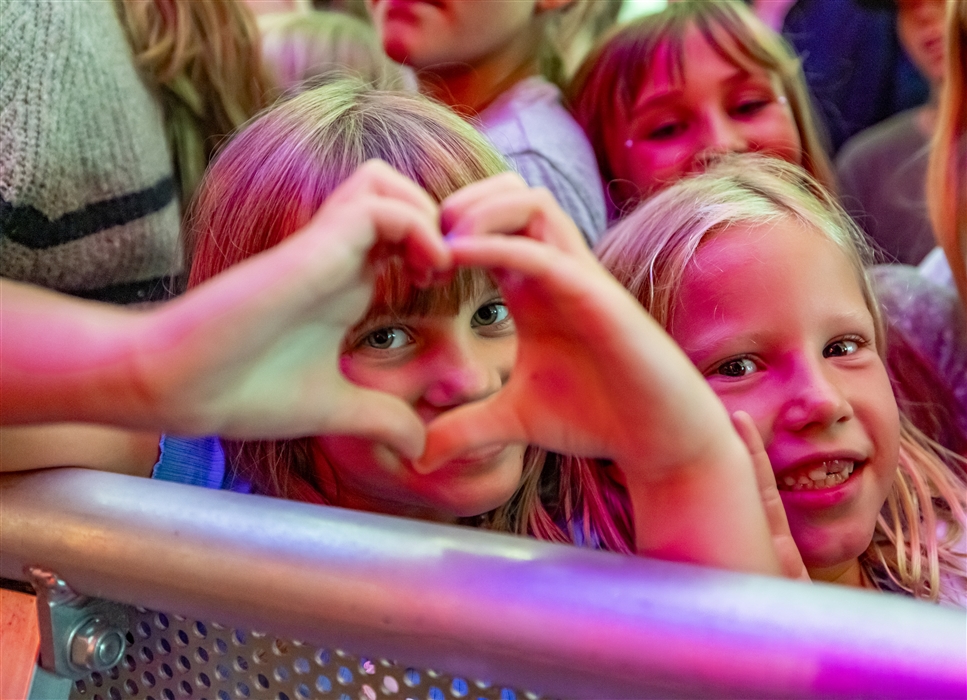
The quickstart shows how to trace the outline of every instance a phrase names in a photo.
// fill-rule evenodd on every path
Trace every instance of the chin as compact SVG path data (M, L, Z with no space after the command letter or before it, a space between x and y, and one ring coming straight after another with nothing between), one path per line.
M807 569L822 569L831 568L856 559L868 549L872 541L875 524L852 527L846 533L837 528L831 533L829 528L807 528L801 532L791 524L793 536Z

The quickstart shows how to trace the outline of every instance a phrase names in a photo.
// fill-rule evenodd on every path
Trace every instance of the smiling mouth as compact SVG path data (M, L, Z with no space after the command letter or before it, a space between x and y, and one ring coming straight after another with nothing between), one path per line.
M777 486L779 490L792 491L817 490L829 488L839 485L848 480L857 467L857 463L851 460L836 459L811 464L789 472L777 478Z

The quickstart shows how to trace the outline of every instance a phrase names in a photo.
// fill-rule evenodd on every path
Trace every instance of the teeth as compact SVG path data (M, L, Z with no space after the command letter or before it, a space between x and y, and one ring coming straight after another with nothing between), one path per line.
M793 474L785 474L781 481L780 488L787 490L814 490L836 486L846 481L855 469L855 463L847 460L829 460Z

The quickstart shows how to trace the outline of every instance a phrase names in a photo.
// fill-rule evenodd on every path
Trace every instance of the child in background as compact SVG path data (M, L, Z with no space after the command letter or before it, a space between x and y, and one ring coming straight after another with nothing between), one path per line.
M944 15L946 0L897 0L897 32L904 50L930 85L930 100L927 104L901 112L859 133L846 142L837 157L836 166L843 204L883 253L885 261L914 265L919 264L935 245L927 211L925 196L925 181L930 138L937 118L937 102L944 79ZM890 6L895 3L884 0L882 4Z
M580 25L576 20L600 10L590 0L515 0L511 2L480 2L476 0L443 0L431 3L402 0L367 0L384 48L391 58L414 69L423 92L433 96L474 121L529 185L547 187L582 231L587 241L596 242L606 225L603 190L592 151L581 130L560 103L559 86L565 82L563 48L558 46L563 29Z
M689 173L703 170L709 162L728 152L762 151L800 165L830 189L834 179L807 92L799 60L778 34L764 25L743 3L736 1L710 2L686 0L669 4L665 10L619 26L593 49L571 85L570 98L571 110L591 141L606 185L610 218L614 221L640 201Z
M884 365L882 324L864 263L862 234L823 188L801 170L778 160L745 157L731 160L660 192L611 230L598 250L601 259L681 346L730 411L742 410L751 415L763 440L795 541L812 579L901 592L929 600L965 605L965 483L899 414Z
M949 405L962 434L967 436L967 149L967 100L964 93L967 79L967 3L948 3L946 57L948 79L944 81L938 108L936 130L929 158L927 200L932 226L939 247L934 249L918 268L894 264L877 266L873 271L879 300L891 325L901 329L925 365L932 366L949 387L953 400ZM967 439L963 439L959 447L941 442L967 456Z
M356 77L380 89L402 89L405 84L403 70L386 56L372 27L358 18L345 13L308 10L304 12L273 13L261 16L258 22L262 38L263 60L271 89L269 97L273 100L281 96L291 96L311 87L327 76L339 75Z
M947 8L946 31L946 80L940 97L937 122L928 165L927 199L929 212L939 250L933 252L924 260L921 270L924 276L939 284L957 289L964 309L967 309L967 47L967 3L949 2Z

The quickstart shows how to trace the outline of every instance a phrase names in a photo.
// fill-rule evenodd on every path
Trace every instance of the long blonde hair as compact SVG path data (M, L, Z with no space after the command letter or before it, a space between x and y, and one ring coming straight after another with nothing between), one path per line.
M439 202L463 186L508 169L504 161L472 127L447 108L415 94L375 90L359 81L341 80L309 90L265 112L242 131L217 156L202 183L190 216L191 230L197 241L188 286L193 286L248 257L275 245L305 225L333 190L367 160L378 157L415 181ZM481 527L626 551L633 550L634 541L627 508L611 513L611 506L622 501L622 490L607 468L589 461L558 457L532 447L525 454L524 476L517 492L505 506L465 521ZM226 442L226 452L234 467L266 494L332 503L338 501L339 480L310 438L280 441ZM371 313L387 306L402 314L457 308L483 273L463 270L446 286L420 290L408 283L398 266L389 266L378 275Z
M168 138L172 151L182 207L186 208L209 161L225 137L265 106L266 82L262 71L259 36L252 13L241 0L114 0L132 47L135 61L148 85L159 95L163 108Z
M882 357L885 350L883 322L866 266L870 252L855 224L821 185L798 167L775 159L748 155L725 160L702 174L689 177L652 197L612 229L596 248L601 261L666 329L671 325L686 267L706 238L733 226L778 224L792 219L826 237L842 251L853 268L876 327L876 346ZM962 593L966 582L964 557L956 551L965 530L966 483L951 466L958 458L935 445L901 416L900 457L893 487L880 513L870 546L859 560L870 580L884 588L899 588L919 598L934 600L948 596L952 591L941 586L952 580Z
M967 308L967 2L948 2L946 30L946 65L944 82L940 100L936 128L933 138L927 174L927 203L935 235L948 260L962 301Z
M686 59L684 46L686 35L694 27L721 56L741 67L752 63L777 76L787 97L802 146L802 162L807 171L828 189L835 191L835 177L825 146L825 138L811 102L799 58L782 37L759 20L743 3L736 0L684 0L671 3L662 11L618 26L604 36L591 51L571 83L568 99L573 115L587 135L597 156L604 183L613 182L615 175L607 158L606 139L617 115L630 116L639 94L650 79L658 52L668 49L676 79L681 80ZM638 201L613 201L614 208L619 212ZM620 198L626 195L613 193Z

